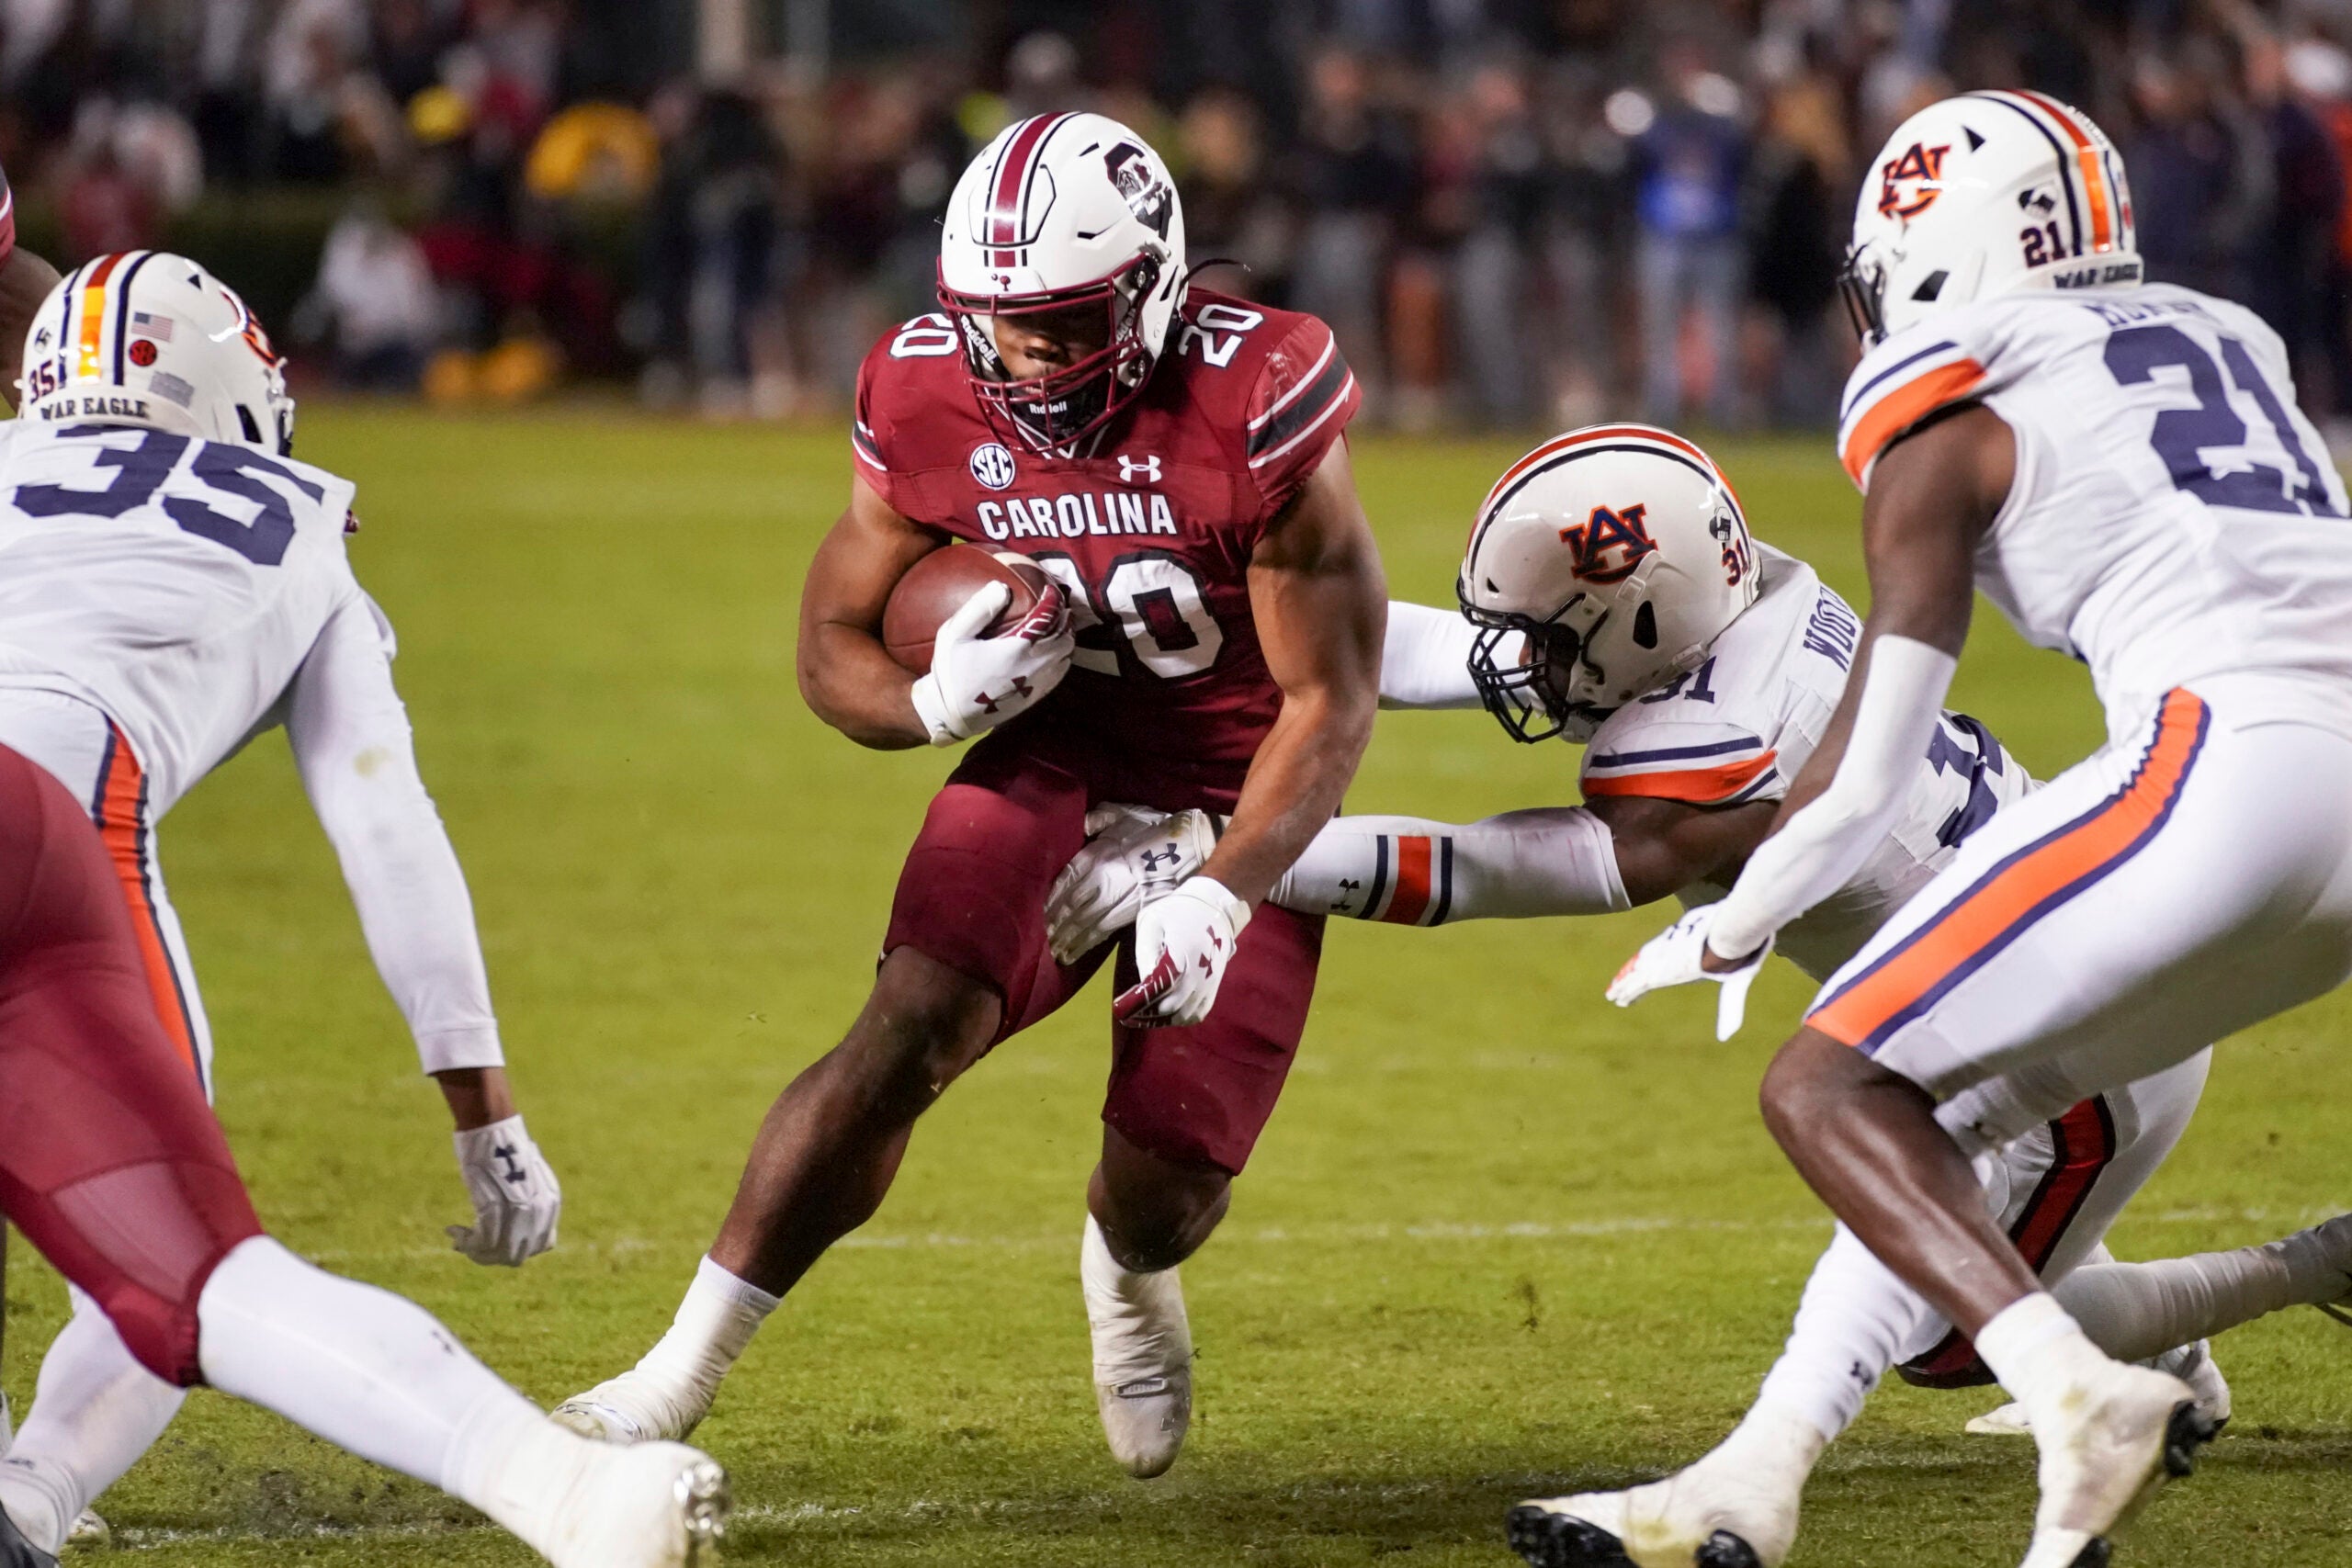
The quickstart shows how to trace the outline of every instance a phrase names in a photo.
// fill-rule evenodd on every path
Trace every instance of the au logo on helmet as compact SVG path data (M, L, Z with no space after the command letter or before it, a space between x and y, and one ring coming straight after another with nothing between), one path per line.
M1902 153L1882 164L1882 186L1877 209L1882 215L1908 219L1928 210L1941 193L1941 165L1950 150L1949 144L1928 147L1916 141Z
M1632 575L1642 560L1658 550L1645 523L1646 503L1622 508L1594 507L1586 522L1559 528L1560 540L1570 548L1573 571L1577 577L1598 584L1618 583ZM1611 552L1621 549L1624 553L1612 560Z

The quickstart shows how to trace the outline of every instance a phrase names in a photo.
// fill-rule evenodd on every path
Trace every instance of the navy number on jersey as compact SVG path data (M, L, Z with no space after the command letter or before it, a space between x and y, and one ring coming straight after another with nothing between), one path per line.
M2156 413L2150 442L2177 488L2213 504L2250 510L2335 515L2324 484L2278 396L2241 341L2222 333L2217 337L2222 366L2198 342L2175 324L2153 323L2118 329L2109 337L2104 362L2120 385L2150 384L2160 368L2185 370L2196 407L2165 409ZM2246 458L2249 429L2228 396L2230 385L2252 399L2278 445L2299 470L2291 486L2282 469ZM2208 452L2232 454L2218 466Z
M1198 578L1181 558L1156 550L1121 557L1094 585L1084 582L1075 558L1057 552L1041 552L1031 558L1063 587L1070 602L1076 644L1075 667L1111 676L1122 672L1116 647L1123 639L1140 666L1165 680L1203 673L1214 664L1224 643L1223 630L1207 608Z
M182 530L230 548L259 567L279 565L297 533L291 506L282 492L253 475L266 475L283 481L317 502L324 491L263 453L237 446L207 442L152 429L132 447L98 447L92 452L94 467L116 469L115 479L103 490L88 491L59 485L19 485L13 502L26 514L41 518L80 516L117 519L156 497L191 446L197 449L191 476L207 489L253 503L256 510L251 522L242 522L191 495L164 495L162 509ZM96 434L116 427L79 426L61 433L67 435Z

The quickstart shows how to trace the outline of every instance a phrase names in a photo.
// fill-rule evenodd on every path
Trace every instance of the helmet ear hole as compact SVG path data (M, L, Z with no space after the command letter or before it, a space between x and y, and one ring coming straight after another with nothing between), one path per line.
M1646 650L1655 649L1659 642L1656 615L1651 602L1645 599L1637 610L1632 627L1632 637L1636 645Z
M251 410L243 404L237 404L237 412L244 438L247 442L257 446L265 444L259 423Z
M1932 302L1938 299L1949 277L1949 271L1939 270L1930 274L1921 281L1911 298L1917 302Z

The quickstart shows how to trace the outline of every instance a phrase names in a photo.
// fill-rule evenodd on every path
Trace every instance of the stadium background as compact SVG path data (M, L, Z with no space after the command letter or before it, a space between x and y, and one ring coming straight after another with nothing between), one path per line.
M613 1371L665 1324L775 1087L829 1044L861 997L891 883L941 759L863 752L819 726L791 689L791 614L809 551L846 491L845 377L870 333L923 304L934 214L963 152L1005 114L1082 102L1127 117L1179 158L1198 254L1247 259L1245 287L1330 314L1378 395L1356 453L1396 592L1443 604L1468 511L1533 429L1670 398L1707 425L1761 533L1859 595L1855 500L1816 429L1849 353L1828 287L1847 199L1883 130L1946 85L2031 83L2086 104L2124 140L2156 270L2260 302L2291 328L2307 400L2326 419L2338 377L2346 12L2173 6L1504 3L716 4L0 0L0 146L33 244L58 260L147 240L186 246L254 294L299 360L302 454L359 482L358 571L394 619L424 769L469 868L520 1095L568 1192L561 1248L511 1275L447 1253L437 1227L464 1214L442 1114L382 994L281 743L259 743L176 810L160 838L219 1034L220 1108L267 1222L300 1250L416 1295L543 1403ZM1606 977L1658 918L1336 932L1300 1067L1218 1238L1185 1269L1202 1357L1198 1424L1179 1470L1147 1487L1115 1473L1096 1432L1074 1263L1105 1055L1098 995L1003 1050L927 1118L891 1201L772 1321L699 1436L733 1468L744 1512L729 1561L776 1564L1498 1564L1510 1501L1655 1474L1711 1443L1754 1392L1828 1225L1757 1122L1756 1076L1805 987L1777 969L1740 1041L1710 1043L1706 998L1668 995L1626 1014L1598 1004ZM526 1553L454 1505L206 1394L105 1503L121 1549L154 1563L520 1564ZM2352 1206L2346 1003L2331 999L2232 1043L2189 1139L2114 1237L2130 1258L2254 1242ZM2300 1312L2223 1341L2239 1422L2129 1544L2144 1565L2352 1563L2343 1329ZM2014 1562L2032 1508L2029 1450L1959 1431L1996 1396L1888 1389L1815 1481L1795 1565ZM1462 818L1572 794L1571 753L1505 745L1484 715L1385 715L1351 807ZM2045 776L2098 742L2082 673L1982 617L1956 697ZM53 1273L10 1271L4 1381L21 1411L64 1299Z

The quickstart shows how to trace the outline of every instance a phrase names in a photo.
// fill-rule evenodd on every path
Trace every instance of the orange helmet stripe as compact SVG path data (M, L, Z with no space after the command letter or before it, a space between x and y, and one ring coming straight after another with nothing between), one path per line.
M2075 163L2086 193L2091 220L2091 248L2095 253L2116 249L2118 225L2112 214L2114 204L2098 141L2066 106L2038 93L2019 89L2017 96L2034 105L2056 121L2073 145Z
M79 377L86 380L99 378L99 356L105 317L107 282L124 257L120 253L98 258L82 288L80 304L81 319L78 335Z

